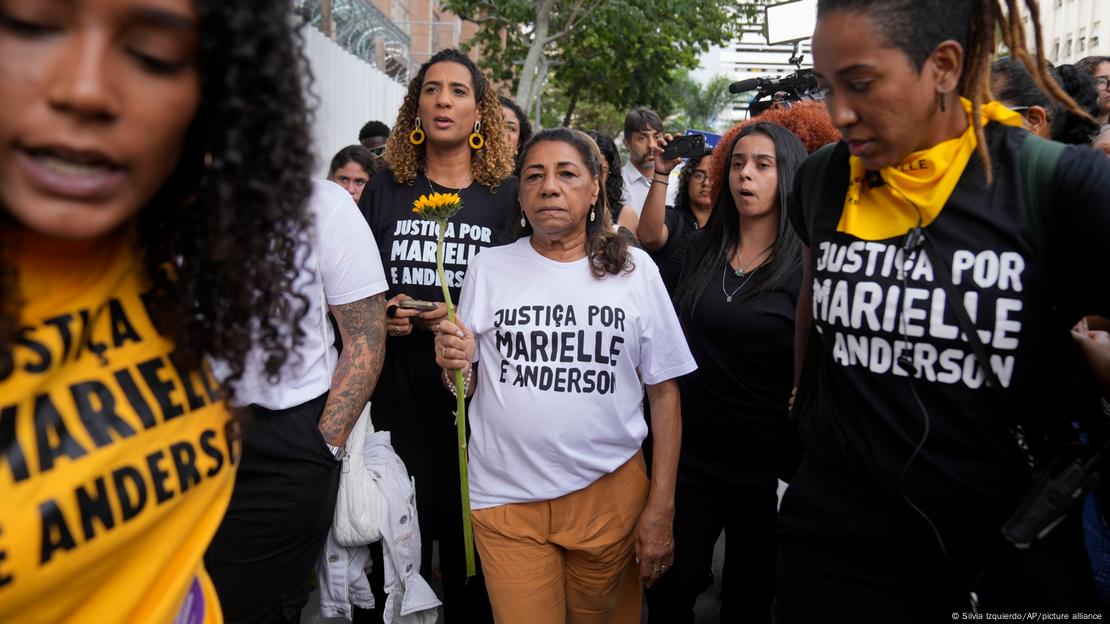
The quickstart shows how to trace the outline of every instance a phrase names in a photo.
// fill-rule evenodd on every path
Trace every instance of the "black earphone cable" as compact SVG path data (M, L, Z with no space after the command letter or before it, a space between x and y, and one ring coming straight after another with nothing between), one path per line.
M936 524L925 510L915 503L908 493L906 481L910 467L921 453L931 433L931 418L915 387L914 378L918 372L911 355L907 355L905 350L910 344L905 314L905 300L908 287L909 275L921 246L923 235L923 216L919 207L895 187L888 187L916 210L919 219L916 226L907 232L902 249L903 254L899 268L902 291L902 303L899 307L899 322L903 339L903 352L896 360L907 372L907 381L911 394L922 416L923 422L922 434L899 474L898 483L899 493L907 505L919 516L923 519L933 534L946 564L955 577L960 578L951 558L945 541ZM973 585L969 590L969 598L972 614L978 615L978 598ZM870 186L875 178L878 185L885 185L877 171L867 178Z

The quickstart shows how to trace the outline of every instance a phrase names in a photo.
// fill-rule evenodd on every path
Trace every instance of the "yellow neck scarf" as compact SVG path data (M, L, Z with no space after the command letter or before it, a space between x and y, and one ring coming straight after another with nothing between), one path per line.
M961 136L909 155L897 164L879 170L884 184L872 189L865 181L865 168L858 157L850 156L850 181L838 230L864 240L882 240L902 235L917 225L927 226L937 218L950 196L977 146L977 139L970 121L971 101L961 97L960 101L969 117L969 126ZM984 124L993 121L1016 127L1022 126L1022 116L991 100L980 108Z

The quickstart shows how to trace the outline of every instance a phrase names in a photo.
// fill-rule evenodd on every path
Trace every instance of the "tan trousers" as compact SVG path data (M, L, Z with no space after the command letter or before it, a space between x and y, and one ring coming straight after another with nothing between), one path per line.
M584 489L549 501L505 505L473 511L476 542L497 624L639 624L641 618L642 588L634 558L634 530L647 498L649 486L643 456L639 452L624 465Z

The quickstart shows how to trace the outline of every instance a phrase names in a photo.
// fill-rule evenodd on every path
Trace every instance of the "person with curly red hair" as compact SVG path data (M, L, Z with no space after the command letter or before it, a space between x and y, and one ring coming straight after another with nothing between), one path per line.
M833 126L823 101L807 100L788 106L776 106L765 111L756 117L734 126L720 139L719 144L729 144L746 127L758 122L771 122L785 127L801 140L807 152L811 154L822 146L839 141L841 137L840 132ZM718 153L711 165L710 179L721 179L727 159ZM717 187L712 189L712 204L716 203L721 188Z

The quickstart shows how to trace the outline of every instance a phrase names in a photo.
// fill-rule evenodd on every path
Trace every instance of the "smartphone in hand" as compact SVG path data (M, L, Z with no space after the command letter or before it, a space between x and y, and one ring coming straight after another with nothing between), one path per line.
M434 302L410 299L401 301L398 304L399 308L415 310L422 312L435 311L439 305Z

